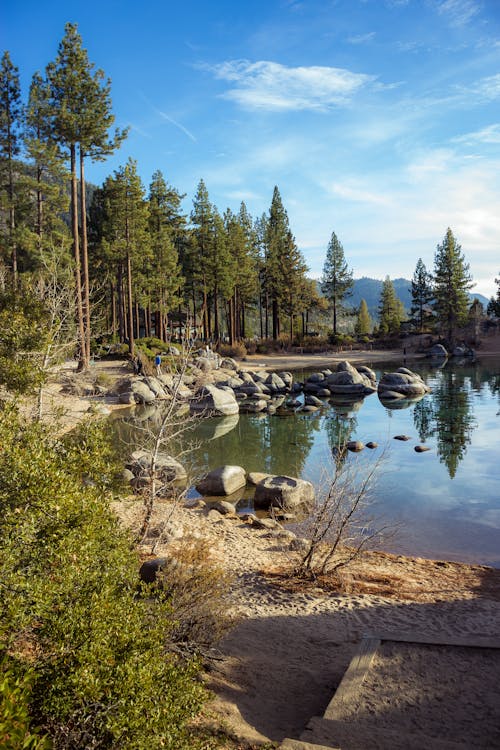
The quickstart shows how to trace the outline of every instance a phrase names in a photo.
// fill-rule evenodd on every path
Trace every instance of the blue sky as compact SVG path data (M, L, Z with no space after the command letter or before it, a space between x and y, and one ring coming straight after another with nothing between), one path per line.
M450 226L462 248L476 283L475 291L491 296L500 270L500 0L252 0L242 3L217 0L87 2L23 0L0 10L0 41L20 70L23 91L26 95L32 75L54 58L67 21L76 22L91 60L111 78L113 107L118 126L130 126L129 138L107 162L87 165L87 178L98 184L130 157L135 158L146 188L155 169L161 169L167 180L186 195L185 208L189 213L198 182L203 177L211 199L221 211L245 201L253 217L269 210L274 184L279 187L296 238L313 276L320 276L332 230L338 235L355 276L411 278L419 256L431 271L436 247Z

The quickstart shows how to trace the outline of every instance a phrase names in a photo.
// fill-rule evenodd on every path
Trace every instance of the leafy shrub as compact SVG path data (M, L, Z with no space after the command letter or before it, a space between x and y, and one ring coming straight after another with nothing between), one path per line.
M339 333L335 334L330 332L328 339L330 344L340 346L351 345L355 343L355 339L351 336L347 334Z
M317 336L314 337L310 336L304 336L297 341L297 345L302 347L304 353L315 353L323 351L329 347L329 342L327 337Z
M13 410L0 411L0 547L0 577L3 583L0 605L0 646L16 679L22 680L29 671L33 676L27 709L34 725L48 734L57 750L87 750L91 748L150 750L185 750L194 746L186 731L186 722L197 713L204 697L204 689L195 679L198 667L195 660L183 660L169 649L176 619L168 593L159 593L152 599L146 588L138 587L138 560L128 536L110 510L103 491L109 484L105 444L96 424L63 442L52 437L42 425L23 425Z
M30 729L29 705L31 676L28 671L22 678L5 669L6 664L2 663L3 675L0 679L0 746L5 750L48 750L50 744L47 737L41 737L37 732Z
M220 343L217 348L220 355L224 357L237 357L242 358L247 355L247 350L245 346L242 342L235 342L234 344L230 344Z

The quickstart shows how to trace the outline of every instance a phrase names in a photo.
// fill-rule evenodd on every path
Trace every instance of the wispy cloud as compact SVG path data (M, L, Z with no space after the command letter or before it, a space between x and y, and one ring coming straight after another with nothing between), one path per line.
M157 110L161 117L168 122L172 124L180 130L189 138L194 142L198 142L196 138L187 128L177 121L165 113L159 110Z
M462 26L468 24L480 11L480 4L474 0L437 0L436 7L439 14L447 17L451 25L456 26Z
M487 100L493 100L500 97L500 73L495 75L486 77L478 81L474 86L470 88L470 92L474 93Z
M479 130L456 137L451 140L455 143L460 143L473 144L477 143L494 144L500 144L500 124L497 123L486 127Z
M301 67L288 67L275 62L265 61L251 62L247 60L235 60L207 67L217 78L235 84L222 95L247 109L261 109L277 111L306 110L326 110L333 106L345 104L360 89L375 80L374 76L353 72L339 68L317 66Z
M361 45L371 41L375 38L377 32L368 32L368 33L350 36L347 40L350 44L357 45Z
M132 131L137 133L141 136L148 139L151 139L152 137L149 133L145 131L138 126L132 123L131 122L130 127Z
M367 190L361 186L351 184L335 182L329 185L328 188L329 192L339 197L349 201L372 204L380 206L382 205L387 206L391 201L385 196L380 193Z

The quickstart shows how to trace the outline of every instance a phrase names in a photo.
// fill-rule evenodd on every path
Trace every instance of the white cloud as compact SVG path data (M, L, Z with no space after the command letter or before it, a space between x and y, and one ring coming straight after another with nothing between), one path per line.
M458 143L475 144L479 143L492 144L500 144L500 124L497 123L486 127L480 130L469 133L453 138L452 142Z
M234 60L208 67L217 78L235 84L223 96L248 109L261 109L277 111L306 110L325 110L331 107L344 104L363 87L375 80L374 76L349 71L345 69L320 66L298 67L289 67L270 61L251 62L247 60Z
M449 20L451 25L456 26L462 26L467 24L479 13L480 9L479 3L474 0L438 0L436 7L439 14L446 16Z
M387 197L378 192L369 190L358 184L339 183L335 182L325 187L330 193L346 200L361 203L373 204L380 206L388 206L392 202Z
M360 44L364 44L371 41L375 38L377 32L368 32L368 33L350 36L347 40L351 44L356 45Z
M500 73L495 75L486 77L478 81L475 85L470 88L470 93L477 94L482 98L488 100L493 100L500 97Z

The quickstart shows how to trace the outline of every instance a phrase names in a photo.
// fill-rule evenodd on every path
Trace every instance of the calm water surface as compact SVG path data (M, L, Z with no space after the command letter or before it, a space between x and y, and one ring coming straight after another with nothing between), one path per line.
M420 373L433 391L418 402L405 402L388 409L375 394L348 406L325 401L325 407L316 413L266 416L242 414L238 417L202 420L193 435L201 444L194 457L197 464L211 469L224 464L241 464L246 470L300 476L318 485L335 469L331 451L344 440L376 441L379 448L348 455L347 460L357 462L360 471L384 452L383 463L377 474L373 512L379 517L402 524L402 528L387 550L421 556L478 562L500 567L500 358L490 357L473 364L447 364L440 368L421 361L408 363L411 369ZM379 379L382 372L396 369L402 362L373 365ZM420 455L413 450L417 444L426 444L431 450ZM412 437L407 443L393 439L400 433ZM308 373L295 373L295 379L302 379Z

